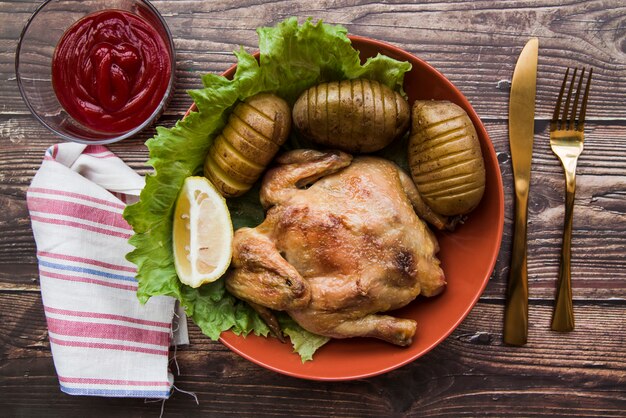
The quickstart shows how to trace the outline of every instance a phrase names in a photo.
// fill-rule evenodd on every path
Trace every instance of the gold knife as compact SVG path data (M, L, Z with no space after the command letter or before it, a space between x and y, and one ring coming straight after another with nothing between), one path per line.
M511 345L523 345L527 342L528 322L527 246L527 226L528 198L534 129L534 120L538 50L538 38L532 38L527 42L519 57L514 72L511 86L509 106L509 137L515 189L515 220L510 272L507 290L507 297L504 320L504 342Z

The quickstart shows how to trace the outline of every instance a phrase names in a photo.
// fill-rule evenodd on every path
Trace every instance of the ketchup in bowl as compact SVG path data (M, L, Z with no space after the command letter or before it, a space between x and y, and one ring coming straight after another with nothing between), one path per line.
M55 93L64 109L76 120L92 130L107 133L122 133L130 131L148 119L159 105L167 89L171 74L171 57L163 37L143 18L123 10L104 10L86 16L75 23L64 33L55 50L52 62L52 82Z

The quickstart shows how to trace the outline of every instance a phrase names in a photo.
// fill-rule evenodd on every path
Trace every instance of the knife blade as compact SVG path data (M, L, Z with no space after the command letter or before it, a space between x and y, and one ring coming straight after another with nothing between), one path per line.
M507 297L504 320L504 342L511 345L523 345L527 342L528 322L527 246L527 215L533 140L538 52L538 38L531 38L526 44L519 57L514 72L511 87L509 105L509 137L515 189L515 216L513 242L510 271L507 289Z

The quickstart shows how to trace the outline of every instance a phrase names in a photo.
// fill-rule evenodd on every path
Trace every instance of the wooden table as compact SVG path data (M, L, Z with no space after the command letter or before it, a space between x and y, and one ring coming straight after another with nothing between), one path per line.
M473 311L448 339L422 358L395 371L368 379L338 383L306 381L277 374L251 363L202 335L194 324L190 325L191 344L177 351L180 372L175 385L198 395L199 406L188 395L177 392L165 403L165 416L215 415L388 416L545 415L626 416L626 4L619 0L592 1L442 2L298 1L290 2L222 1L168 1L154 1L170 26L178 52L176 95L159 123L170 127L192 103L185 90L200 87L200 76L205 72L221 73L236 61L231 52L241 45L252 52L258 46L255 28L273 24L289 16L312 17L346 26L350 33L384 40L409 51L434 65L466 95L486 125L498 155L505 191L506 220L502 246L490 283ZM39 1L5 2L0 2L0 356L0 414L4 416L85 416L89 415L158 416L162 405L137 399L117 399L67 396L60 392L53 365L39 290L36 251L25 201L26 190L41 161L46 148L59 141L32 118L18 92L14 71L14 52L21 29ZM518 54L531 35L540 39L538 86L528 234L528 265L530 296L529 344L521 348L502 345L502 319L511 245L513 186L507 127L509 84ZM579 162L572 258L576 331L563 335L550 330L563 222L564 182L562 169L549 147L548 123L565 66L594 66L594 81L588 109L585 150ZM150 129L135 138L110 147L141 174L147 173L145 140L155 133Z

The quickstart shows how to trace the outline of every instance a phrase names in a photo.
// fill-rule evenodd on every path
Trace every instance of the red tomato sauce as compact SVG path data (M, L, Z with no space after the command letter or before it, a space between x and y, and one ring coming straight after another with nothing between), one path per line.
M64 34L56 47L52 62L52 80L54 90L63 108L77 121L96 131L108 133L122 133L130 131L148 119L158 106L167 89L171 74L171 56L163 37L143 18L121 10L104 10L86 16L72 25Z

